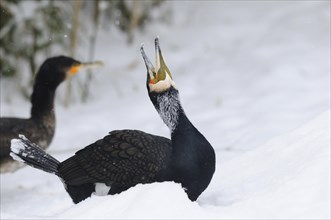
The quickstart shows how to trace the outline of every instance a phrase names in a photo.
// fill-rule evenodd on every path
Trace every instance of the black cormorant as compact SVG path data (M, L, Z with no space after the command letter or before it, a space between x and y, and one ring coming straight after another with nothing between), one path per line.
M77 152L71 157L61 163L21 135L19 139L12 140L12 154L13 158L20 160L31 166L57 175L62 181L73 202L77 203L91 196L92 193L116 194L140 183L147 183L169 181L174 181L182 185L190 200L195 201L198 197L208 186L215 170L215 154L213 148L201 133L194 127L185 114L179 100L178 93L169 70L164 62L157 38L155 44L157 59L156 57L156 70L147 57L142 46L141 50L147 69L147 89L152 102L165 124L169 127L171 134L171 140L136 130L118 130L110 132L110 134Z
M31 111L31 117L27 119L8 117L0 118L0 171L3 172L15 171L19 167L17 162L13 160L9 155L10 151L10 140L17 137L19 134L23 134L33 142L37 144L44 149L48 147L54 135L55 129L55 120L54 103L55 91L59 84L68 77L77 73L79 69L93 65L97 65L101 62L89 63L83 63L69 57L61 56L48 58L41 66L36 75L31 98L31 102L32 106Z

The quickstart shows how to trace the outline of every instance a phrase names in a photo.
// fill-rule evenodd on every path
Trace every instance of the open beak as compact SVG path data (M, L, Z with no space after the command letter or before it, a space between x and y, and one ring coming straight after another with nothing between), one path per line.
M104 65L103 62L99 61L96 61L92 62L88 62L78 63L74 65L70 68L68 72L70 76L73 76L74 75L79 71L83 69L93 68L102 66Z
M172 78L171 74L169 70L164 61L159 44L159 39L157 36L155 39L155 43L156 63L156 68L154 68L151 62L148 58L143 48L143 43L141 46L140 50L144 60L149 76L150 82L148 82L154 84L160 81L165 79L167 74Z

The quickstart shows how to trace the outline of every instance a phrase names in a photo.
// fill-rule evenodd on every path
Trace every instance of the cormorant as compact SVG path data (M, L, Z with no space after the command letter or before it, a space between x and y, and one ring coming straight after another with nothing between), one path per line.
M202 134L194 127L185 114L179 100L178 93L169 70L164 61L160 50L158 37L155 41L156 55L156 70L152 65L141 46L141 52L147 68L147 87L150 99L164 122L169 127L171 134L171 140L136 130L116 130L111 132L103 138L77 152L71 157L61 163L21 135L18 139L12 140L12 157L34 167L56 175L61 179L73 202L77 203L91 196L92 193L114 194L119 193L140 183L147 183L169 181L173 181L182 185L190 200L195 201L198 197L208 186L212 178L215 168L215 154L213 148Z
M16 118L10 117L0 118L0 171L5 172L14 171L19 168L18 163L9 156L10 150L10 140L17 137L21 133L44 149L48 147L54 135L55 129L55 120L54 103L55 91L59 84L67 78L67 77L72 76L78 72L81 68L101 64L100 62L88 63L83 63L72 58L63 56L59 56L46 59L40 68L36 75L31 98L31 102L32 106L31 111L31 117L28 119Z

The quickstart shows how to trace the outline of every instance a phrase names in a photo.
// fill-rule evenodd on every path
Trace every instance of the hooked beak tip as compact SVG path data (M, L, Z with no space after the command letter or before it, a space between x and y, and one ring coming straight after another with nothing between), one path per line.
M145 55L144 47L144 43L141 43L140 47L140 51L143 57L143 58L145 62L146 53Z
M159 42L159 37L158 35L155 39L155 47L156 53L159 49L160 51Z
M143 53L144 49L144 43L142 42L140 46L140 52Z
M155 44L158 44L159 42L159 35L157 35L155 39Z

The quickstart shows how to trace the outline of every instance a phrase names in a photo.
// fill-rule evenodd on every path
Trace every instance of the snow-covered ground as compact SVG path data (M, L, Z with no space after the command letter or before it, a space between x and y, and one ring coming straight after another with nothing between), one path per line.
M330 1L285 1L275 2L247 1L208 1L167 2L154 16L167 15L168 8L173 10L167 24L154 20L143 33L137 33L133 46L127 46L125 38L114 29L100 33L95 58L105 62L106 66L95 73L92 83L92 97L85 105L76 101L68 108L62 106L65 87L64 83L58 90L56 103L57 125L56 135L48 151L59 160L69 157L77 150L106 135L111 130L129 128L169 137L169 132L150 103L145 86L146 72L139 50L140 43L145 41L145 50L150 57L154 57L154 37L159 34L162 51L180 92L182 103L189 118L214 146L217 156L216 172L210 185L196 202L191 202L178 184L169 182L140 185L118 195L102 197L93 196L77 205L73 204L57 177L26 167L14 173L1 174L1 219L46 219L97 218L108 219L139 218L258 219L294 218L299 219L330 219ZM11 83L1 79L1 116L29 117L30 104L18 95ZM80 73L77 78L84 77L84 73ZM84 60L84 55L76 58ZM82 51L86 50L82 44Z

